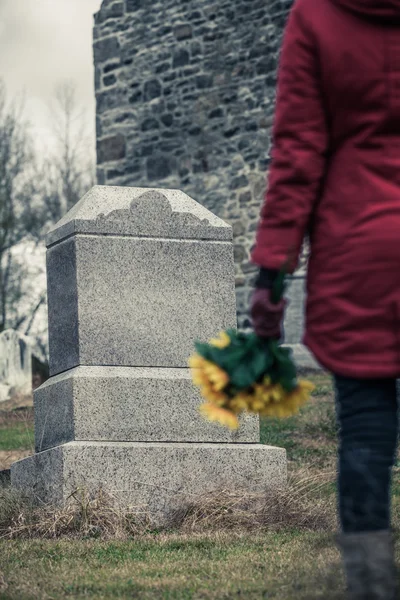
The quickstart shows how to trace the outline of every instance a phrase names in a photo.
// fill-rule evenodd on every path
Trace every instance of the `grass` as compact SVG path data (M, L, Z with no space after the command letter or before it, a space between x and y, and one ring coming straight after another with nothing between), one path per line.
M29 450L33 451L34 443L34 434L33 409L30 405L32 401L31 397L16 398L13 403L4 403L0 404L0 451Z
M11 427L7 428L0 426L0 450L4 451L13 450L22 450L29 449L32 445L34 434L33 427L29 426L28 427L23 423L17 423Z
M25 396L16 398L12 401L8 402L4 402L0 404L0 470L8 469L12 463L34 452L34 431L33 418L32 397Z
M312 380L316 387L309 402L301 411L299 415L286 419L265 419L261 421L260 431L261 443L282 447L286 448L289 465L294 462L296 467L313 464L315 467L324 468L330 467L336 455L337 441L337 435L334 404L334 397L331 376L324 374L313 375L309 374L303 377Z
M47 541L15 542L7 549L5 574L7 585L0 598L26 600L36 598L94 598L98 600L113 598L130 598L171 600L244 598L258 600L262 598L281 599L340 598L341 589L337 584L338 572L337 557L329 536L288 530L288 533L253 535L217 533L205 535L161 535L118 543L88 540L78 541L63 540L51 543ZM308 561L303 560L305 552L313 561L313 572L310 576ZM327 590L331 581L335 581L336 591L328 596Z
M60 511L31 508L27 500L9 490L0 491L0 600L95 599L133 598L161 600L226 600L230 599L309 600L320 598L335 600L344 599L343 576L339 556L332 539L336 521L335 495L336 439L333 393L330 376L325 374L311 375L303 374L317 385L310 401L298 416L286 420L268 419L261 422L261 438L263 443L285 447L288 453L289 486L269 496L245 493L238 490L222 492L218 495L200 497L196 503L175 514L165 530L155 529L144 517L141 521L132 515L121 516L110 507L106 497L82 498ZM394 515L400 504L400 469L394 469ZM10 444L19 444L19 433L15 431L14 417L8 419ZM0 419L0 431L5 430L4 423Z

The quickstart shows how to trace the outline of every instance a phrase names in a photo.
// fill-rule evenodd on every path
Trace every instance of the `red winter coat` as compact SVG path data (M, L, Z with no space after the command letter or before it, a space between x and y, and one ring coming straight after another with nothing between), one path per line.
M290 273L297 267L303 238L309 231L311 252L308 269L305 332L302 340L326 369L345 376L362 378L385 377L400 377L400 0L297 0L289 16L280 61L272 157L268 188L251 256L252 263L271 269L280 269L291 247L295 250Z

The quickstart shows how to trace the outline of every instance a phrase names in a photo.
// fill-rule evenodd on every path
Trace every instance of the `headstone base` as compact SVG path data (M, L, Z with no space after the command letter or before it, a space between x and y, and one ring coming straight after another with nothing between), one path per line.
M194 501L199 494L225 489L247 489L251 492L262 492L275 487L285 486L287 480L286 451L281 448L257 444L174 443L104 442L71 442L39 453L14 463L11 467L11 483L13 487L33 493L37 501L59 506L65 505L69 496L78 488L83 488L91 494L101 490L112 495L119 506L145 508L152 517L158 520L185 500Z
M35 450L39 452L73 441L89 441L166 442L258 443L259 439L259 420L255 415L243 414L240 419L241 427L235 432L206 421L200 414L197 408L204 402L198 389L193 385L190 370L185 368L119 367L109 366L79 366L52 377L34 392L35 422Z

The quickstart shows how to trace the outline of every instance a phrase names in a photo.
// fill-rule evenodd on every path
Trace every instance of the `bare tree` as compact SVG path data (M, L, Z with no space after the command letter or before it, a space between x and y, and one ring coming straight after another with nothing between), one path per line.
M84 112L79 108L76 98L75 86L69 82L61 84L56 89L53 107L53 132L57 145L48 156L39 158L29 131L28 123L23 119L23 102L7 101L5 84L0 79L0 332L9 327L30 334L41 309L46 303L44 264L44 236L49 228L65 215L95 182L94 151L94 140L87 131Z
M92 131L88 128L85 112L77 101L76 85L69 80L58 84L55 89L53 101L50 106L53 124L52 131L56 146L40 161L36 161L36 176L32 185L31 196L36 198L35 207L39 207L39 216L30 215L31 229L35 229L36 238L42 242L46 232L70 210L95 183L95 160L94 125ZM32 306L31 317L26 329L26 333L30 332L38 312L42 305L47 301L43 294L38 299L37 304Z
M47 221L52 224L56 222L78 202L81 198L95 183L94 142L93 136L87 130L87 125L84 111L78 104L76 97L76 88L73 82L67 81L56 86L53 104L51 108L53 119L53 131L57 144L56 150L43 163L41 180L42 182L41 193L43 205L47 213Z
M28 123L24 121L23 114L24 103L15 99L8 102L4 81L0 80L0 332L7 328L21 329L28 319L30 315L21 315L18 311L18 306L23 294L22 289L27 270L23 262L15 260L15 250L22 241L34 239L40 212L36 210L31 201L32 199L28 192L31 188L30 179L30 172L34 157L33 146L28 127Z

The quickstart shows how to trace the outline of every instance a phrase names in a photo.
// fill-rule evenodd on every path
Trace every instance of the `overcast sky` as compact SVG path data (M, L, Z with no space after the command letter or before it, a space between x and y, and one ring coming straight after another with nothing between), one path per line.
M93 131L95 110L92 56L92 38L93 14L100 8L101 0L0 0L0 75L5 81L10 96L25 91L26 103L26 114L34 126L36 135L45 140L51 141L49 112L46 106L52 97L55 85L62 80L71 79L76 83L79 103L87 109L88 122Z

